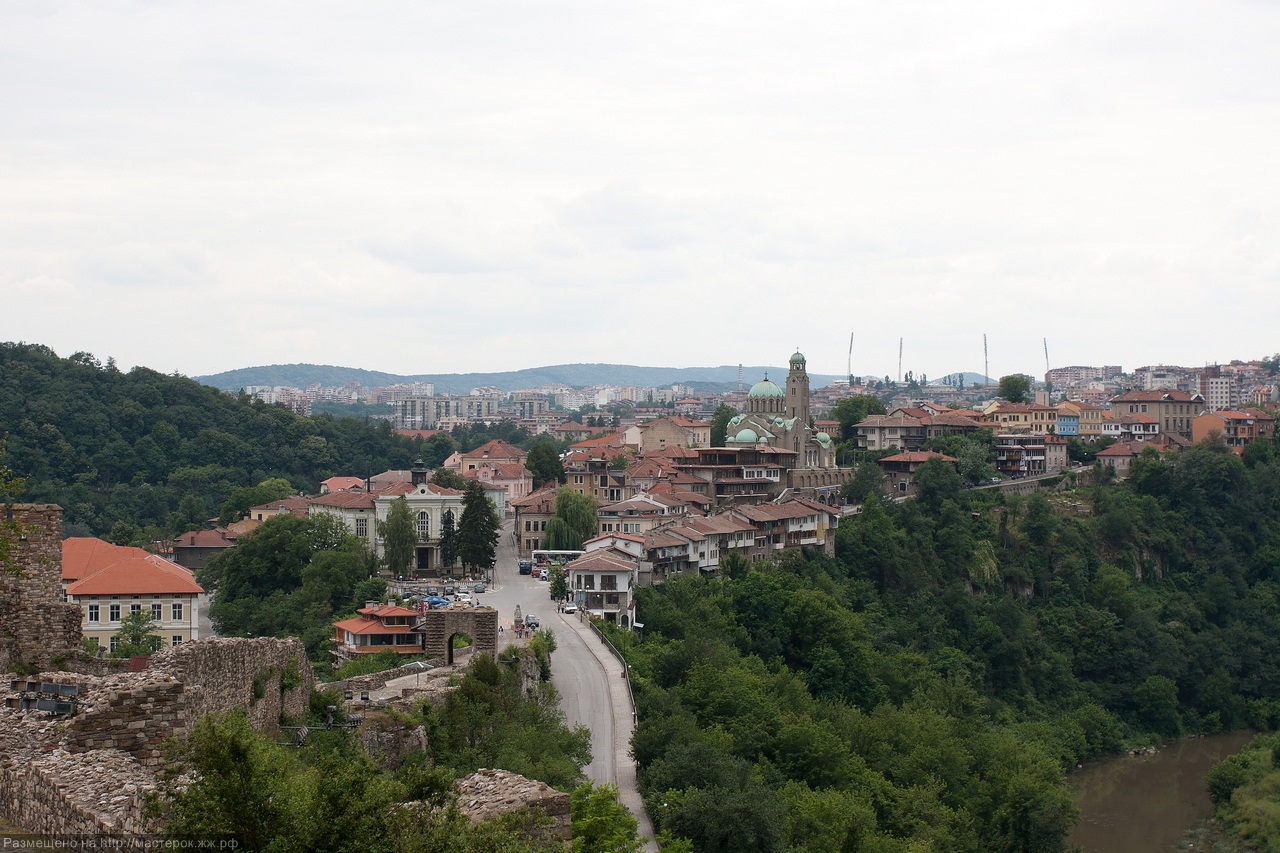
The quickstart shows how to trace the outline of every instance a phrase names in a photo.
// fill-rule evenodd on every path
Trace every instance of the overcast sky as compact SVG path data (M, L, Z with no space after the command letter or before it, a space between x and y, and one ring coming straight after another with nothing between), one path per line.
M407 374L504 370L574 361L670 366L783 363L798 345L815 373L844 373L852 331L855 374L897 374L899 337L905 338L904 372L982 371L982 333L989 335L991 375L1044 372L1044 337L1052 364L1201 364L1280 351L1280 5L1261 2L667 2L268 2L0 1L0 336L192 376L270 363L316 362Z

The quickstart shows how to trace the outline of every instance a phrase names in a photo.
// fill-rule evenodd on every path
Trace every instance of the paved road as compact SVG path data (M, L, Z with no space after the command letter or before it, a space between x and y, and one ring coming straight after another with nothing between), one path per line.
M652 839L653 830L636 787L635 765L630 756L630 741L633 728L631 704L620 664L578 617L559 614L549 597L549 583L518 574L518 561L510 533L511 519L506 521L498 548L494 587L477 598L498 610L509 640L515 606L520 605L522 615L536 614L557 639L557 649L552 658L552 683L560 693L562 707L569 727L583 725L591 731L592 760L583 771L594 784L612 784L618 787L620 799L640 820L640 835ZM644 849L657 850L652 841Z

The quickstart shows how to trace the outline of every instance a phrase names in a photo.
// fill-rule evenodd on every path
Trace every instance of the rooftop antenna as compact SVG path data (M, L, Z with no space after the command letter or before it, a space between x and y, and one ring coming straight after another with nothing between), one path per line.
M898 375L897 377L899 385L902 379L902 368L903 346L903 339L901 336L900 339L898 369Z
M984 356L984 385L990 385L989 366L989 358L987 337L986 333L983 334Z
M847 369L848 373L848 379L850 387L853 386L852 361L852 352L854 340L854 333L851 332L850 337L848 359L848 365Z

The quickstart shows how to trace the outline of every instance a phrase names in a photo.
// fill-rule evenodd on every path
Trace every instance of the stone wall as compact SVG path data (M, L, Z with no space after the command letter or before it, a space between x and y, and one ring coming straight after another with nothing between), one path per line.
M62 600L61 573L61 508L55 505L14 504L0 506L0 535L8 544L10 566L0 566L0 672L9 672L21 666L36 669L55 669L55 662L80 653L82 613L79 608Z
M216 714L242 708L247 710L250 722L259 731L272 731L281 717L300 718L307 712L314 681L303 644L297 638L213 638L169 648L152 656L148 673L152 676L169 676L184 684L188 717L194 721L207 714Z
M33 833L43 835L70 835L137 834L146 830L142 805L146 793L154 788L155 778L126 752L102 749L76 755L48 745L59 738L56 721L33 721L18 712L0 710L0 817Z
M190 721L183 683L169 677L142 677L125 675L110 677L89 691L81 712L65 720L62 747L73 753L104 749L125 751L144 766L157 767L165 764L164 749L166 740L186 736Z
M428 611L422 615L425 628L425 646L427 655L433 659L441 659L449 663L453 663L453 652L449 640L457 633L465 633L473 639L474 654L486 654L492 657L496 656L498 619L496 610L488 607L470 608L447 608Z

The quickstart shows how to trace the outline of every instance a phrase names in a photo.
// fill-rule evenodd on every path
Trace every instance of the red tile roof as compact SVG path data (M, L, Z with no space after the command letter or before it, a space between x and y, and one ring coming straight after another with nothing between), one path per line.
M936 451L907 451L904 453L896 453L892 456L887 456L877 462L926 462L932 459L940 459L944 462L956 462L955 457L947 456L946 453L939 453Z
M74 581L66 589L69 595L198 594L204 591L194 580L192 573L183 567L141 549L117 546L92 538L74 538L63 541L63 579Z

